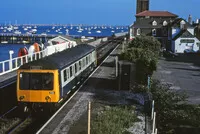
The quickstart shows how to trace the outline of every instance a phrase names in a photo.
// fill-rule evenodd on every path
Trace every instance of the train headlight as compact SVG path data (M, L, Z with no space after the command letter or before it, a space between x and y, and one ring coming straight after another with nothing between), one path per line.
M26 97L24 96L20 96L19 99L20 101L24 99Z

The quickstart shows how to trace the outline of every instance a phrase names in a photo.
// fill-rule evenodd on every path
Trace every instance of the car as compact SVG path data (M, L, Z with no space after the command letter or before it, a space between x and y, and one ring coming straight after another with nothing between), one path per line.
M167 58L172 57L173 58L178 57L178 54L174 53L171 51L164 51L163 54L164 57L169 57Z
M184 53L197 53L192 49L186 49L185 48Z

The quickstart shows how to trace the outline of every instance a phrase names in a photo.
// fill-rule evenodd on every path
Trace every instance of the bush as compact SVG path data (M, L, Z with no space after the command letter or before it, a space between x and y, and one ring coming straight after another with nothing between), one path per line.
M182 93L179 93L175 91L170 89L169 86L159 84L161 83L157 81L153 81L152 85L151 86L151 92L153 96L153 98L155 102L155 110L157 113L156 120L156 124L160 133L165 134L175 133L176 128L185 125L195 127L200 127L200 109L198 105L193 105L187 104L187 98L186 94Z
M136 63L136 80L137 84L147 84L147 77L152 75L154 73L152 72L156 70L158 55L159 57L160 47L161 45L159 41L156 39L154 37L141 35L142 36L138 36L133 40L129 43L129 47L125 50L125 52L120 55L120 60L128 60L128 61Z
M136 63L136 62L141 56L143 52L142 53L143 49L139 48L128 48L123 52L125 53L122 53L119 57L120 60L127 60L131 62Z
M138 121L136 114L134 114L135 108L136 107L128 106L116 106L112 107L110 106L106 106L103 111L99 112L99 113L96 118L95 117L92 121L91 128L91 133L96 134L118 134L127 133L126 129L130 127L134 124L134 122Z
M147 50L149 50L155 53L157 57L159 54L161 45L159 41L155 38L151 36L139 35L141 36L137 36L134 40L132 40L129 44L130 49L131 47L140 48Z
M132 47L134 48L128 48L125 52L120 55L120 60L127 60L131 62L136 63L136 82L139 84L147 84L147 79L148 75L151 76L156 69L157 61L157 57L154 52L150 51L152 50L147 50L140 48L136 48Z

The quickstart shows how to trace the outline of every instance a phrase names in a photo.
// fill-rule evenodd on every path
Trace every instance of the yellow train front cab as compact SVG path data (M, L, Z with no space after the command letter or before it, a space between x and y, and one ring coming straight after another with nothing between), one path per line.
M23 102L48 103L46 102L52 103L56 102L55 103L59 101L60 97L59 85L58 70L42 70L38 69L28 70L21 70L19 69L17 73L18 73L17 78L17 98L18 102Z

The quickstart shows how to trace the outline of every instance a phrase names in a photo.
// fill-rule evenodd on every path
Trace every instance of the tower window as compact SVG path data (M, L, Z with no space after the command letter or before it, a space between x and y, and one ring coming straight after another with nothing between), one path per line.
M166 26L168 24L167 21L164 21L163 24L163 26Z
M152 32L152 36L156 36L156 29L153 29Z
M139 27L137 30L137 35L140 35L141 33L141 29Z
M153 26L157 26L157 22L154 20L152 23Z

